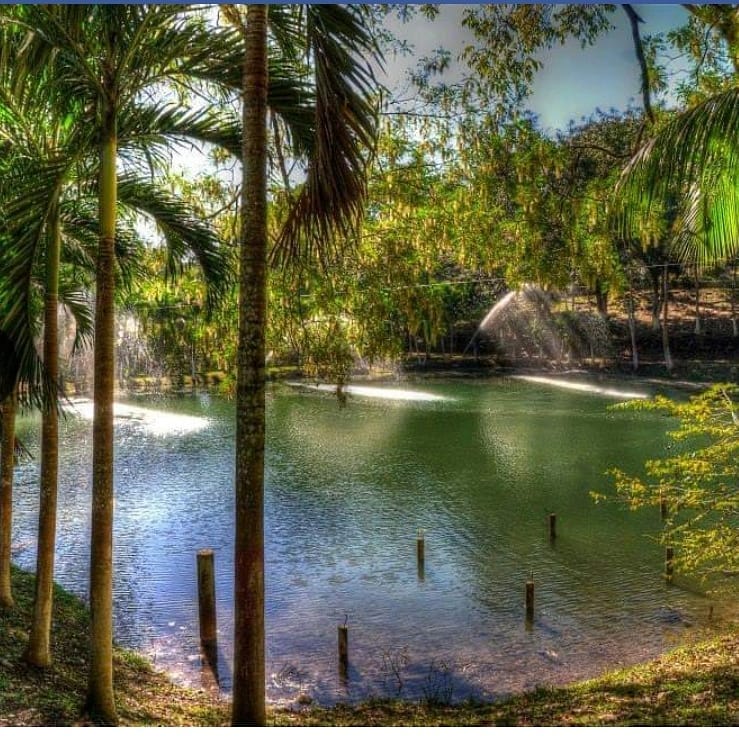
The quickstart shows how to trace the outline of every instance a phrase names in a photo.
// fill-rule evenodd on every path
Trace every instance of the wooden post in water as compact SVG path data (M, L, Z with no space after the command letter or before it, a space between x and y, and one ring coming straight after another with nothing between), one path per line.
M526 621L530 623L533 622L534 616L534 587L533 572L530 578L526 583L525 592L525 605Z
M550 541L554 541L556 538L556 518L557 518L555 513L549 513L548 517L549 535Z
M423 529L419 528L417 532L417 545L416 549L417 553L417 559L418 575L420 579L424 579L425 569L425 533Z
M217 650L217 629L214 564L214 553L212 549L202 549L197 552L197 570L200 638L202 650L206 659L215 670Z
M348 671L348 626L345 619L344 624L338 626L338 650L339 672L341 677L346 678Z
M665 576L667 584L671 584L673 580L673 567L674 551L672 546L667 546L665 552Z

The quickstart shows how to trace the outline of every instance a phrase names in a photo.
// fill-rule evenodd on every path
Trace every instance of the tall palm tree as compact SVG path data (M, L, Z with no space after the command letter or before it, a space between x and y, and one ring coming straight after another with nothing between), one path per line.
M20 68L3 56L4 63L1 68L3 96L0 108L3 114L3 152L6 162L4 182L6 191L2 193L3 206L12 198L7 191L10 184L17 189L19 171L29 158L53 158L64 129L60 117L52 121L48 115L49 104L43 102L38 77L24 78L30 83L24 86L19 79ZM44 405L42 420L39 521L34 607L30 637L25 655L28 662L41 668L51 663L50 645L58 469L58 404L51 402ZM56 188L50 201L46 217L45 244L43 359L47 375L55 386L58 376L58 339L59 277L61 250L60 190ZM4 42L19 46L19 38L11 38L5 28ZM0 257L0 268L5 257L7 252ZM5 228L12 231L6 219ZM16 241L11 231L9 240Z
M375 45L364 27L360 10L332 5L307 6L303 9L248 5L245 17L233 7L228 11L229 20L241 30L244 40L242 103L243 125L243 174L241 212L235 499L235 616L232 724L237 725L265 725L264 512L265 370L266 284L269 248L267 234L268 58L271 53L308 61L302 76L309 79L315 110L314 138L303 153L307 155L307 179L272 253L277 261L302 254L319 255L327 265L336 233L349 234L360 213L365 190L363 175L374 140L376 119L372 99L377 87L366 59L376 55Z
M38 6L22 8L15 17L32 35L34 43L27 45L26 58L35 65L41 57L55 90L76 101L89 116L79 127L89 137L80 151L88 151L97 141L98 165L92 173L97 185L99 239L95 265L96 276L94 370L93 471L90 589L91 624L88 711L102 723L116 723L112 678L112 528L113 506L113 424L115 241L119 198L141 205L156 190L130 170L119 180L117 160L125 158L123 143L139 142L138 152L131 153L131 159L156 159L173 126L180 137L185 129L215 143L234 142L234 136L214 135L210 113L188 118L171 113L174 106L153 102L164 95L166 83L183 80L190 64L196 66L212 48L208 33L180 6ZM208 228L199 225L191 218L185 221L160 197L165 207L150 212L164 222L163 233L180 251L191 247L199 256L204 269L213 278L222 263L216 257L216 240ZM20 270L29 271L28 260ZM51 173L47 185L55 180Z
M11 608L14 604L12 591L10 567L11 559L12 490L13 486L14 451L15 429L15 398L13 392L0 403L0 559L0 608Z
M54 85L47 85L38 92L29 116L10 109L7 98L2 108L6 120L14 116L24 136L16 135L13 141L14 170L6 171L6 180L13 195L3 195L7 228L14 227L13 245L0 255L0 269L12 278L4 293L4 321L23 345L30 349L29 320L16 321L19 307L28 306L31 271L36 251L45 262L44 297L44 372L50 386L52 399L43 404L41 467L41 488L34 610L26 660L42 668L51 663L50 638L52 607L58 460L58 424L57 397L58 356L57 323L61 242L64 235L66 259L88 268L94 267L94 259L88 259L99 228L89 206L97 186L89 158L95 153L88 140L77 135L87 122L79 109L55 110L47 102ZM129 175L124 179L118 195L125 212L133 209L150 214L162 227L175 251L181 252L183 246L193 247L209 264L209 277L217 276L221 268L213 258L215 239L207 228L195 222L180 202L145 181ZM121 154L129 157L142 136L147 145L158 131L149 124L153 122L170 135L202 135L214 121L176 118L171 111L159 111L158 117L144 107L137 112L149 114L147 125L134 127L124 119ZM130 266L121 259L131 252L132 235L117 227L117 270ZM89 317L81 314L86 302L69 300L76 295L65 290L62 296L73 310L78 329L89 326ZM48 168L58 173L49 191L37 192L38 180ZM231 125L231 147L239 141L235 125ZM230 134L225 129L217 134L225 141ZM29 361L33 366L35 358L32 352Z

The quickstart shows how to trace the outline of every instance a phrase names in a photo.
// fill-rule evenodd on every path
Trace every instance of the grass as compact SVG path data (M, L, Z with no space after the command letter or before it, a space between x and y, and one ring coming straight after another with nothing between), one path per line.
M647 725L736 726L739 722L739 628L731 626L709 638L675 650L653 661L562 688L542 689L492 704L435 705L424 703L378 700L355 706L342 705L329 709L312 706L296 711L272 711L268 723L280 726L447 726L489 725L542 726ZM22 660L30 620L33 592L33 576L13 570L16 607L0 612L0 726L29 726L85 725L83 709L86 681L88 612L80 600L57 587L52 638L55 660L51 669L43 671L28 667ZM210 693L177 687L132 651L115 650L115 684L120 723L132 726L218 726L228 724L228 704Z
M26 665L21 657L27 643L32 609L34 576L13 569L14 609L0 611L0 726L43 726L84 725L83 707L87 681L87 637L90 613L79 599L56 586L54 593L54 615L52 633L53 666L47 670L40 670ZM178 726L222 724L226 719L225 705L203 692L182 689L172 684L166 675L153 670L147 661L132 652L116 649L114 659L116 696L120 723L133 726L160 725Z

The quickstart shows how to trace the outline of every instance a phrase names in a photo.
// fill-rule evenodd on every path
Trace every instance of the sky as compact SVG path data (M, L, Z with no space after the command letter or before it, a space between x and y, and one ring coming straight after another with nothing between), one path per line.
M640 105L640 73L635 57L629 24L622 9L618 7L614 14L614 30L600 37L595 46L583 49L574 41L560 47L542 51L540 56L543 66L536 78L533 92L527 106L538 115L540 126L548 133L567 128L568 122L590 116L599 106L602 110L625 109L631 103ZM404 24L394 18L387 22L390 29L398 38L406 40L413 48L414 54L395 58L387 54L385 61L385 76L379 75L380 81L403 97L413 92L407 91L407 74L419 58L428 55L441 46L449 50L455 60L472 39L461 25L462 13L467 6L459 4L442 4L439 16L433 21L429 21L419 14L411 21ZM681 24L687 19L687 12L678 5L634 5L644 22L641 34L659 33ZM186 157L177 157L176 164L187 176L211 167L206 156L192 150ZM463 64L452 64L449 78L459 77Z
M595 46L583 49L574 41L541 53L542 68L536 77L533 95L529 98L528 107L538 114L541 126L548 131L566 128L569 121L587 117L599 107L604 110L625 108L631 103L640 104L640 77L628 21L622 9L618 8L613 15L615 29L599 38ZM412 57L386 58L388 84L392 87L401 87L407 68L413 65L414 59L427 55L440 46L449 50L455 60L472 38L460 25L464 5L444 5L436 21L430 22L419 16L404 25L395 20L388 23L391 30L414 46L415 53ZM686 22L687 13L680 5L634 5L645 22L641 27L642 35L662 32ZM455 65L457 75L461 65Z

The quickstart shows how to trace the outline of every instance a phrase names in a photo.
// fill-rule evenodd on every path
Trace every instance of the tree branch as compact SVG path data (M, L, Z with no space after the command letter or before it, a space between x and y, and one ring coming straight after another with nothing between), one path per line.
M642 83L641 85L644 109L649 121L653 124L655 120L650 98L649 72L639 28L639 23L643 23L643 19L637 14L632 5L624 3L623 8L630 22L635 51L638 62L640 66Z

